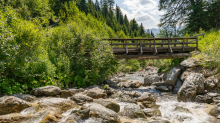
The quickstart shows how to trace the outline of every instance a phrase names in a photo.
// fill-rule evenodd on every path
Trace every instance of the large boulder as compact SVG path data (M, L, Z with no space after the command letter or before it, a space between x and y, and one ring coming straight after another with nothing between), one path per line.
M153 83L158 82L160 82L160 78L161 78L159 75L155 74L153 75L149 75L144 78L144 84L145 86L149 86Z
M27 94L13 94L12 96L16 97L29 102L33 101L37 99L35 96Z
M157 97L156 96L146 92L145 92L136 100L139 102L147 101L156 102Z
M197 95L195 99L196 102L201 103L208 103L209 104L214 102L213 97L206 95Z
M69 98L74 101L79 105L82 105L86 103L87 102L93 102L93 98L90 97L85 95L79 94L77 94Z
M136 88L140 87L143 83L137 80L135 81L131 80L126 82L122 82L116 85L120 86L118 87L131 88Z
M67 98L72 96L76 94L84 91L84 89L80 88L82 89L71 89L65 90L61 90L60 95L61 98Z
M195 58L191 58L187 59L180 63L181 66L185 67L190 68L194 67L199 66L199 60Z
M74 108L78 108L78 106L75 102L70 99L58 98L42 98L40 99L35 101L36 105L37 104L34 108L33 106L33 111L34 109L37 113L38 110L43 110L46 111L44 110L48 111L46 110L57 112L55 113L61 114L65 112L70 109Z
M179 68L174 67L176 68L171 69L167 75L167 76L164 83L169 86L175 86L177 79L177 77L180 75L181 69Z
M69 123L76 122L82 120L88 119L89 117L90 109L79 109L81 110L77 109L73 109L70 114L65 117L65 120L62 120L62 122Z
M30 103L27 102L19 98L12 96L3 96L5 97L1 97L0 100L0 115L3 115L13 113L17 113L22 111L22 110L27 108L31 106Z
M183 82L179 79L178 79L175 86L174 87L173 91L176 95L183 84Z
M60 94L61 90L59 87L53 86L46 86L44 87L36 88L31 91L31 94L37 96L55 96Z
M141 106L139 106L135 104L129 103L125 103L127 104L124 104L122 109L120 110L119 115L122 116L126 116L133 119L136 118L134 119L139 118L146 118L146 116L144 112L140 107Z
M161 111L159 109L153 108L147 108L143 110L146 116L152 117L153 116L161 116Z
M207 78L204 82L205 89L207 90L211 90L217 85L218 81L218 79L214 76L210 76L212 77Z
M99 100L95 100L94 102L102 105L109 109L110 109L116 112L117 114L120 110L120 105L115 102L114 102L110 100L98 99Z
M205 78L204 78L203 74L195 73L193 73L189 75L184 82L182 86L178 92L178 96L177 97L179 101L183 101L186 102L190 101L194 101L195 98L197 94L199 94L203 93L204 89L204 82Z
M106 94L105 90L103 90L97 87L90 89L84 93L86 94L86 95L95 99L104 98L106 98L107 94Z
M106 123L119 123L120 121L120 119L117 113L105 107L100 104L94 103L86 103L88 104L84 104L82 107L82 109L90 109L90 116L92 117L103 118L101 119L105 120Z
M105 81L109 86L110 87L117 89L119 88L116 83L116 82L112 81L108 79L105 80ZM117 82L117 84L119 80L116 80Z

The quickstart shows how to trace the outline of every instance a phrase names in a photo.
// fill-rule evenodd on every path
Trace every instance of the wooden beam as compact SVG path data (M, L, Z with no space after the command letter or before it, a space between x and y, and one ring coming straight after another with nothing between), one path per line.
M140 43L126 43L128 44L120 43L114 43L111 45L139 45ZM181 44L183 44L182 42L170 42L170 45ZM155 45L169 45L169 43L155 43ZM154 45L154 43L141 43L142 46L143 45ZM184 44L192 44L196 44L196 42L187 42L189 43L185 42Z
M191 55L188 53L180 53L176 54L165 54L151 55L117 55L116 54L115 59L140 59L138 60L143 59L168 59L183 58L188 57Z
M136 40L134 41L142 40L146 40L150 41L155 39L156 40L168 40L168 38L112 38L113 41L114 40ZM176 40L185 39L196 39L196 37L177 37L175 38L169 38L172 40L178 39ZM101 39L104 40L111 40L111 39Z

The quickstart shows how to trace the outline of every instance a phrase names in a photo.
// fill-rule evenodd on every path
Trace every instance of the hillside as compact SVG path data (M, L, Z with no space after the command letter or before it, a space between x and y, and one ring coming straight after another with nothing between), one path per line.
M9 1L8 3L0 2L1 5L0 10L0 34L2 38L0 40L0 58L1 56L0 65L0 93L6 93L10 94L15 93L27 93L33 88L48 85L56 85L62 88L71 87L84 87L89 85L96 84L103 80L107 76L113 73L117 70L117 65L112 54L107 42L102 41L99 39L104 38L117 37L115 32L110 27L105 24L105 22L99 21L89 14L87 15L83 12L80 11L74 2L63 3L57 17L52 9L50 8L48 0L42 2L41 0L35 1L24 0L22 1L17 1L17 3ZM86 49L91 49L90 53L86 54Z

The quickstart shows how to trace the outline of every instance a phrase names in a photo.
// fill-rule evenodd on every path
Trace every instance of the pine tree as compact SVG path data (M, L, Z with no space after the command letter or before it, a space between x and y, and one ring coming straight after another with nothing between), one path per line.
M115 1L113 0L108 0L108 4L111 11L113 7L115 3Z
M145 31L142 23L141 22L140 30L140 34L142 37L145 33Z

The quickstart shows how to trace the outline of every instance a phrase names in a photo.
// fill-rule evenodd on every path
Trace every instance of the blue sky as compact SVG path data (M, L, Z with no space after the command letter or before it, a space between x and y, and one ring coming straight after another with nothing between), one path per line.
M147 29L158 28L157 26L159 23L160 19L160 15L163 15L164 13L158 10L158 6L159 0L115 0L115 4L117 4L121 9L123 13L123 14L127 14L129 20L135 18L138 23L143 23L143 24L146 30Z

